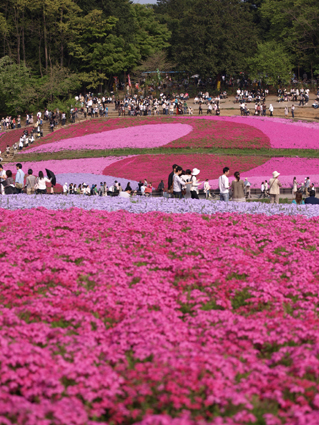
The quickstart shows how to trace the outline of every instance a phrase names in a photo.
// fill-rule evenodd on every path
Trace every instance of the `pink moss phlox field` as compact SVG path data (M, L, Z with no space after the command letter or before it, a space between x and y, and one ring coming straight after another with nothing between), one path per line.
M198 121L196 130L182 138L173 141L167 144L165 147L170 148L183 148L187 147L196 148L206 148L217 147L225 149L237 149L246 148L255 149L270 148L270 140L263 132L249 125L241 123L210 121L215 125L209 124L200 125L200 119Z
M273 158L261 165L248 171L243 172L241 178L243 179L247 177L252 185L252 187L260 187L262 181L269 180L272 176L273 171L278 171L280 174L279 180L285 188L293 187L293 180L295 176L299 185L303 184L306 177L310 177L311 183L314 183L316 187L319 186L319 159L297 158L287 158L281 157L279 158ZM218 179L213 179L209 181L213 187L218 187ZM232 175L235 170L231 170L231 175ZM230 182L235 178L230 177Z
M103 171L103 175L115 176L138 181L145 178L156 186L163 179L166 186L167 178L172 169L172 165L175 163L183 167L184 170L188 169L199 168L201 172L199 176L199 180L212 179L216 179L221 175L223 167L227 166L231 168L232 172L239 171L244 172L264 163L267 159L263 157L253 156L233 156L205 154L171 155L157 154L159 155L142 155L129 157L108 166Z
M271 148L284 149L319 149L319 123L306 123L301 121L295 122L285 119L279 119L268 117L249 117L235 116L233 117L205 117L202 119L214 120L232 123L240 123L249 125L263 132L270 140Z
M57 152L67 150L85 150L108 149L135 148L154 148L162 146L176 139L178 139L193 131L193 127L187 124L164 124L146 125L107 131L95 134L66 139L59 141L41 145L37 147L33 147L23 152L25 153L48 152Z
M83 158L79 159L49 160L42 161L36 162L22 162L22 168L25 174L30 167L36 175L40 171L45 171L45 168L49 169L56 174L71 173L79 173L102 174L104 169L108 166L114 163L123 159L123 157L104 157L100 158ZM5 170L9 169L10 170L16 173L16 163L8 163L4 165Z
M177 425L214 424L243 425L256 423L270 425L317 425L319 417L319 337L318 276L319 218L314 218L252 215L220 214L206 216L191 214L179 215L156 213L137 215L121 211L114 213L78 210L57 211L39 210L1 211L1 250L0 341L1 423L24 425L77 425L110 424Z
M23 133L24 129L20 128L22 129L9 130L0 134L0 149L3 153L8 145L11 146L16 142L17 142ZM27 127L27 130L30 131L31 127Z
M240 123L226 123L209 120L205 120L193 118L185 118L160 116L158 117L128 117L112 119L100 119L86 120L77 124L73 124L52 133L41 139L34 142L33 146L24 150L25 153L37 147L67 139L74 138L79 138L84 136L97 134L118 129L134 128L143 126L177 124L188 125L192 127L193 131L189 132L184 136L179 138L170 144L171 138L167 138L166 143L168 148L180 148L184 147L201 148L215 147L228 148L270 148L270 142L268 137L259 130L246 124ZM121 141L122 145L125 142Z

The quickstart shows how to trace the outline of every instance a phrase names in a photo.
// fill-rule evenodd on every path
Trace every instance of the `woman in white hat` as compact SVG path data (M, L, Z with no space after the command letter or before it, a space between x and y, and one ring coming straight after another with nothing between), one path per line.
M282 186L282 185L278 179L280 173L276 171L274 171L273 174L273 178L270 179L269 184L270 203L272 204L273 203L279 204L279 201L280 189Z
M200 181L198 180L196 176L200 173L200 170L196 168L194 168L192 172L191 183L192 181L191 188L191 198L194 199L199 199L198 194L198 186L200 185Z

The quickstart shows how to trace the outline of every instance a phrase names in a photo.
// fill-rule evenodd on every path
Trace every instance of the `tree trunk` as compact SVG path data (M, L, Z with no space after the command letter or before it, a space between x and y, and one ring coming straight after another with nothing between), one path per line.
M45 58L45 62L46 72L48 69L48 56L47 39L47 32L46 27L45 12L43 8L43 25L44 43Z
M17 10L15 9L14 13L15 17L16 32L17 42L17 64L20 64L20 42L19 25L19 18Z
M60 51L61 55L61 60L60 62L62 68L63 66L63 56L64 52L63 43L63 33L62 29L63 17L63 8L61 8L61 16L60 20L61 26L61 53Z
M42 78L43 76L41 62L41 37L39 37L39 69L41 76Z
M26 65L26 61L25 48L25 39L24 28L25 24L24 17L24 12L23 10L22 21L22 45L23 55L23 59L24 65Z

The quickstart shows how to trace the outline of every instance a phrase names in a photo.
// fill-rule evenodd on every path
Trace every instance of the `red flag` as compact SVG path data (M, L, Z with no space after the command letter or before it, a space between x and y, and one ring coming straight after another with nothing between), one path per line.
M128 75L128 82L130 88L131 86L131 81L129 73Z

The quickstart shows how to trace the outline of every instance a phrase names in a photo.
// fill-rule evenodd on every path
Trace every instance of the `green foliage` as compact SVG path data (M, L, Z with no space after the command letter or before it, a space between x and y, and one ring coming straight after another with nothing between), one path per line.
M176 37L176 43L174 43L174 54L178 62L180 67L191 73L199 73L203 76L209 76L227 72L229 74L237 73L245 70L247 57L253 52L257 39L257 34L252 21L252 16L249 11L249 7L244 3L238 0L221 2L217 0L212 0L208 2L205 0L195 0L189 10L185 12L184 16L181 21L180 29Z
M319 65L319 61L318 57L319 51L319 32L318 28L319 18L319 5L317 0L264 0L261 9L261 14L268 24L269 30L265 37L269 40L276 40L283 48L294 56L296 65L302 65L309 69Z
M250 74L252 78L263 80L266 84L277 86L283 83L287 83L291 80L293 66L287 51L280 45L275 42L272 41L258 44L258 48L256 54L251 58L247 62L249 66Z
M35 80L30 70L23 65L17 65L7 56L0 59L0 93L2 102L6 107L8 113L16 114L36 103L36 92L34 88L35 84Z
M22 0L3 0L0 4L0 49L2 57L0 65L0 91L3 102L3 112L14 114L27 110L31 111L42 105L67 103L70 95L83 88L101 92L109 90L113 83L113 76L121 77L127 72L140 79L143 71L159 69L163 71L174 69L213 78L249 71L250 77L262 78L265 83L276 85L289 82L292 70L310 71L311 76L319 76L319 0L158 0L155 6L136 4L129 0L36 0L29 2ZM157 85L156 76L145 82Z
M35 111L37 108L42 107L50 101L62 104L69 93L79 87L79 82L78 77L67 69L56 66L52 68L49 74L41 78L37 78L31 70L23 64L16 64L7 56L0 59L0 93L2 100L2 106L8 114L14 114L20 113L26 111Z

